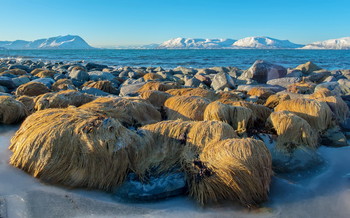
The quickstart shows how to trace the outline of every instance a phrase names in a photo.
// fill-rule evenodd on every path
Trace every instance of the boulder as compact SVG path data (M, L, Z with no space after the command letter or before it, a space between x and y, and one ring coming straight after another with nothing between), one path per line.
M285 77L283 78L274 79L267 81L267 84L272 85L277 85L282 87L287 88L288 85L302 81L300 77Z
M321 82L326 78L331 75L331 72L324 70L321 70L317 71L311 72L307 78L312 82L316 83L320 83Z
M92 69L100 71L104 69L105 68L109 68L107 67L109 66L100 64L92 63L87 63L85 67L86 67L88 71L92 70Z
M19 69L24 70L28 73L32 72L31 71L31 70L28 66L24 65L18 65L14 64L16 65L10 65L8 68L9 70L14 69Z
M331 91L333 95L339 96L342 95L342 91L338 82L323 82L325 83L318 84L315 88L314 92L318 91L320 89L325 88Z
M107 93L101 90L96 88L88 87L87 88L86 86L82 88L81 92L83 93L90 94L96 96L107 96L112 94L108 93Z
M230 75L226 73L219 73L215 75L212 81L211 86L214 90L221 90L227 87L233 89L234 89L236 85L235 85L234 81Z
M322 141L321 143L326 146L335 147L340 147L347 146L347 139L343 132L341 131L339 126L337 126L327 130L321 137Z
M17 87L23 84L30 82L30 79L27 77L16 77L18 78L13 78L12 80Z
M187 75L193 75L198 71L192 68L181 67L177 67L173 69L174 73L179 73Z
M99 80L108 80L110 81L114 79L116 77L112 75L112 74L108 72L96 71L90 71L92 72L88 72L89 77L90 75L90 80L98 81Z
M286 89L282 87L281 86L265 84L259 84L257 85L239 85L237 88L237 90L241 91L245 91L248 92L253 88L257 88L261 87L275 93L282 91L283 91Z
M82 70L73 70L68 74L71 79L82 81L88 81L90 78L89 74L86 71Z
M4 93L8 92L8 89L5 87L4 86L0 86L0 93Z
M138 83L129 85L122 85L120 88L120 96L133 96L138 95L138 90L145 84L147 83L144 82L140 82L142 83Z
M13 89L17 87L16 86L12 79L8 77L4 76L0 76L0 85L5 87L9 89Z
M272 64L268 62L261 60L257 60L253 65L240 76L240 79L253 79L257 81L259 83L265 83L269 80L275 79L283 77L287 74L287 69L279 65Z
M345 131L350 131L350 118L347 118L344 122L340 123L340 127Z
M298 70L292 69L289 68L287 71L287 75L284 77L300 77L300 79L303 75L302 71Z
M55 80L51 78L41 78L37 79L31 81L33 82L38 82L42 83L47 87L50 89L51 89L52 84L55 83Z
M341 79L337 81L341 90L343 95L350 95L350 80L348 79Z
M296 67L295 69L298 70L302 71L305 74L309 74L315 71L317 71L323 69L319 67L315 64L309 61L310 62L308 62L304 64L302 64Z
M185 82L185 86L194 87L198 87L201 83L201 81L194 77L193 78L187 79Z

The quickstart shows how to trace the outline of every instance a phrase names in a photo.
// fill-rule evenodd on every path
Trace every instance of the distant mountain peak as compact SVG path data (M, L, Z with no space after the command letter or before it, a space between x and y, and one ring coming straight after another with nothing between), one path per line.
M345 50L350 49L350 37L345 37L341 38L335 39L330 39L328 40L315 42L307 45L302 48L303 49L343 49Z
M281 40L269 37L261 36L256 36L254 37L247 37L236 41L233 45L238 47L247 48L266 49L274 49L293 48L299 48L303 46L298 44L293 43L288 40Z
M32 41L17 40L13 41L0 41L0 47L3 47L7 49L90 49L94 48L92 47L83 39L79 36L75 35L62 35L64 36L59 36L41 39L36 40Z

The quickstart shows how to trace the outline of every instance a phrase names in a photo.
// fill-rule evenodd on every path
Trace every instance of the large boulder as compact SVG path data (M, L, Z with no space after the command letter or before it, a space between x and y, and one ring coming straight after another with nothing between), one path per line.
M138 91L142 86L146 84L145 82L140 82L142 83L138 83L129 85L124 85L120 87L120 96L131 96L138 95Z
M89 74L86 71L82 70L73 70L69 73L69 77L76 80L83 81L88 81L90 78Z
M285 88L287 88L288 85L302 81L300 77L283 77L285 78L280 78L274 79L267 81L267 84L272 85L276 85L281 86Z
M0 76L0 85L5 87L9 89L13 89L17 87L16 86L14 82L13 82L11 78L4 76Z
M12 80L17 87L23 84L30 82L30 79L27 77L16 77L18 78L13 78Z
M276 85L263 84L260 84L256 85L240 85L236 88L238 89L236 90L249 92L251 89L256 88L263 88L267 90L271 90L269 91L276 93L282 91L286 90L284 89L286 88Z
M104 68L108 68L108 67L107 65L103 65L94 63L89 63L85 66L87 69L88 70L93 70L91 69L98 70L103 70Z
M240 78L244 80L247 79L251 79L255 80L259 83L265 83L269 80L275 79L283 77L287 74L287 70L283 66L277 65L261 60L257 60L251 67L242 74Z
M295 68L297 70L299 70L306 74L313 73L311 72L317 71L323 69L319 67L315 64L309 61L309 62L300 65Z
M33 82L38 82L44 84L47 88L51 89L52 84L56 83L55 82L55 80L51 78L41 78L37 79L31 81Z
M90 75L90 80L98 81L99 80L108 80L110 81L114 79L116 77L112 75L112 74L108 72L96 71L90 71L92 72L88 72L89 77Z
M338 80L338 83L339 85L343 95L350 95L350 80L346 79L342 79Z
M219 73L215 75L212 81L211 85L214 90L221 90L225 88L229 88L234 89L235 87L235 83L231 76L229 74L225 73Z

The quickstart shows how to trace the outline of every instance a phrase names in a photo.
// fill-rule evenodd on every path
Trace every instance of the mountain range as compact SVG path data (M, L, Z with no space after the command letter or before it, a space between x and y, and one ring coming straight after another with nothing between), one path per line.
M281 40L269 37L247 37L239 40L229 39L214 39L192 38L176 38L165 41L159 44L153 44L137 46L123 46L113 47L116 49L350 49L350 37L347 37L316 42L310 44L304 45L294 43L287 40ZM27 49L94 49L86 41L79 36L73 35L66 35L64 36L60 36L30 41L19 40L13 41L0 41L0 50L7 49L20 49L18 50Z
M86 43L84 39L83 40L80 36L72 35L64 35L66 36L61 36L53 37L31 41L18 40L14 41L0 41L0 48L9 49L16 49L20 50L25 49L92 49L93 47Z

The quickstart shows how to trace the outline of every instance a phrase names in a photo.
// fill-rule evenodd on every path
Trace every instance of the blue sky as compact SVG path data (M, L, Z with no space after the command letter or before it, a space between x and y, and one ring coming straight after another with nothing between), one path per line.
M0 0L0 18L1 22L0 41L20 39L31 40L53 36L71 34L82 36L88 43L94 46L133 45L157 43L176 37L209 38L229 38L238 39L249 36L268 36L280 39L288 39L293 42L305 44L316 41L350 36L350 0L217 0L213 1L205 0L84 0Z

